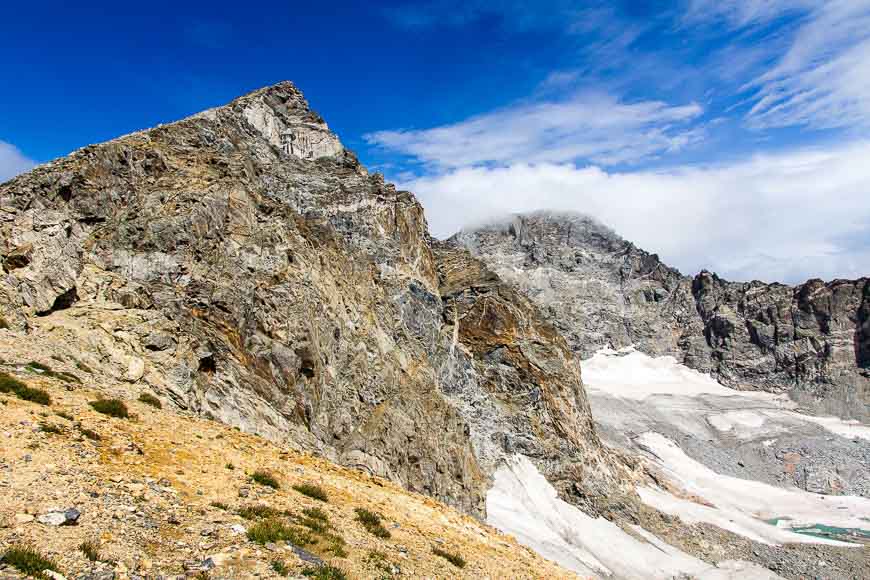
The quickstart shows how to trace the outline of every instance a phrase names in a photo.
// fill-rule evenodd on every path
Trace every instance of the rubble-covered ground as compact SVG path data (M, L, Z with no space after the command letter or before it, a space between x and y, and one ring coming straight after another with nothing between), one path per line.
M12 333L0 329L0 373L50 396L49 405L21 399L14 390L0 395L0 555L17 546L31 546L55 563L59 575L83 579L296 577L323 564L342 570L350 578L565 578L574 576L491 528L428 497L407 492L395 484L287 448L219 423L160 409L138 400L137 385L101 384L107 377L89 372L87 365L55 355L49 343L40 353L18 351ZM116 418L97 412L90 403L109 396L122 399L130 417ZM264 521L278 521L291 530L292 538L262 539L251 535ZM388 539L371 534L357 518L358 507L379 514ZM315 484L328 495L325 503L293 489L301 484ZM274 476L278 489L257 483L251 476L260 469ZM0 579L24 577L8 562L0 562ZM466 561L461 569L435 553L435 549L458 555ZM97 550L93 561L82 548L87 541Z

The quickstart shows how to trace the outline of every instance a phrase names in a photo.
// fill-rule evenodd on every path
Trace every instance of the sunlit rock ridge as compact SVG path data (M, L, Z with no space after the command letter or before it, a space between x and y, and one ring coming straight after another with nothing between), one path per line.
M532 459L560 492L580 503L610 494L624 479L625 468L598 441L575 356L530 300L515 292L466 251L432 241L419 201L366 171L288 81L183 120L84 148L0 185L3 276L0 280L0 314L17 340L55 341L60 359L75 360L136 390L155 392L177 407L383 477L482 517L485 492L502 457L519 452Z

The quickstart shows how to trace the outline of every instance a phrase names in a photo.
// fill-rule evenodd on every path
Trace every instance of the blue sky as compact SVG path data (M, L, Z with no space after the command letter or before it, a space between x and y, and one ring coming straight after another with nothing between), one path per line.
M0 93L0 179L85 145L191 114L279 80L293 79L341 138L369 166L419 195L436 236L514 211L550 208L587 212L689 273L707 267L735 279L798 279L870 275L870 94L870 0L702 0L595 2L426 0L415 2L292 2L6 3L3 9L4 88Z

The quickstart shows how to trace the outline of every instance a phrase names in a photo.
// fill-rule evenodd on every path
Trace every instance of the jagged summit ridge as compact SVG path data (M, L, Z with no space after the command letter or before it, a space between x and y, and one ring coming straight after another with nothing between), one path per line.
M728 282L705 270L690 278L587 217L547 212L515 216L507 227L504 223L463 231L450 241L470 250L503 278L534 299L583 359L603 347L617 348L632 345L651 355L671 355L690 367L713 374L726 385L790 393L800 403L825 413L870 421L870 283L869 279L824 281L812 280L794 287L778 284Z

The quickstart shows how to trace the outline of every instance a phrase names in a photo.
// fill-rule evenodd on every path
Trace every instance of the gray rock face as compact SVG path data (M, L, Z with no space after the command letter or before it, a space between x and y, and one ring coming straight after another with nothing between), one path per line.
M546 473L559 475L565 489L602 491L621 474L596 438L577 367L564 344L538 344L537 340L557 340L535 306L508 289L490 290L506 312L521 312L523 333L503 336L498 346L487 339L484 359L476 359L479 337L466 314L476 315L475 303L489 298L450 282L430 239L421 206L410 193L398 191L364 169L290 83L282 83L181 121L85 148L0 185L0 263L0 313L15 332L27 332L35 318L74 312L65 347L76 360L86 360L125 382L142 384L176 406L383 476L472 513L481 514L488 479L500 454L530 448ZM517 401L532 402L513 427L494 431L477 418L482 409L497 409L508 417ZM478 388L481 400L466 405L459 394ZM462 268L480 268L479 262L464 253ZM611 469L588 471L585 466L601 464Z
M607 346L616 348L632 345L651 355L671 355L686 365L715 376L721 383L737 388L789 393L793 398L814 411L870 422L870 279L824 281L812 280L795 287L779 284L727 282L705 270L691 279L662 263L656 255L645 252L588 217L539 213L457 234L449 243L467 248L506 281L533 299L545 313L548 320L565 335L572 349L584 358Z

